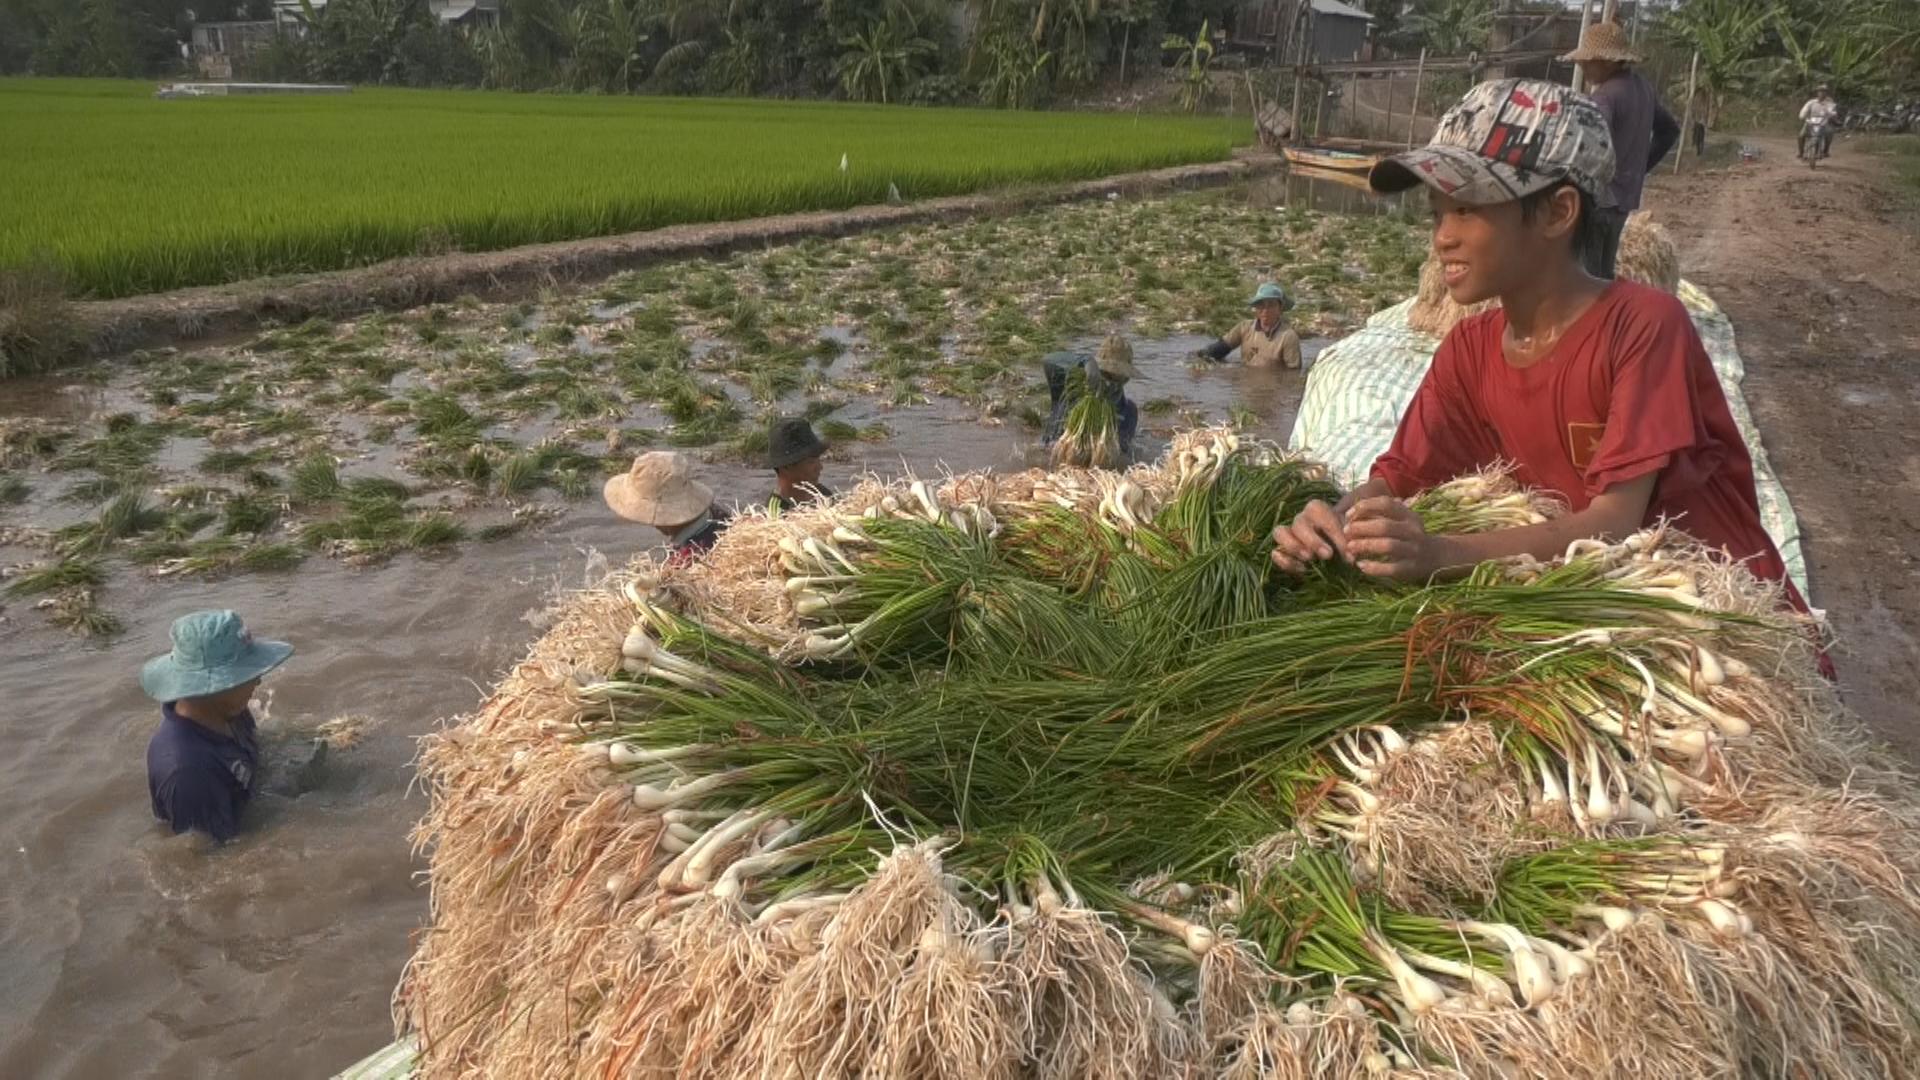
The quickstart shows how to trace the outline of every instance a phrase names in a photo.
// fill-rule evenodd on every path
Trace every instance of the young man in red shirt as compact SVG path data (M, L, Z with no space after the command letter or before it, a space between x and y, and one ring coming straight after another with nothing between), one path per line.
M1443 118L1431 145L1380 162L1369 177L1375 191L1392 192L1427 184L1433 212L1433 243L1453 299L1467 305L1498 297L1501 306L1463 321L1448 334L1371 478L1333 506L1317 501L1275 533L1274 563L1290 573L1336 555L1377 577L1420 582L1507 556L1554 557L1580 538L1618 539L1664 518L1768 580L1784 581L1785 565L1761 524L1750 458L1696 330L1680 300L1654 288L1589 276L1581 258L1599 238L1594 205L1613 173L1613 155L1605 117L1591 100L1553 83L1504 79L1478 85ZM1543 524L1467 536L1430 536L1404 501L1422 490L1497 462L1511 463L1521 484L1561 494L1571 512ZM1805 603L1787 581L1788 599L1804 611Z

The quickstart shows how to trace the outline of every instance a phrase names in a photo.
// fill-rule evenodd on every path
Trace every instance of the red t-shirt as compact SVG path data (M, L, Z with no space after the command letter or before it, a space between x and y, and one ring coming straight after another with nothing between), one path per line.
M1577 512L1611 486L1658 472L1645 525L1666 517L1707 545L1723 549L1761 579L1784 580L1785 564L1761 523L1750 458L1708 357L1682 302L1660 290L1628 282L1614 282L1571 327L1550 355L1530 367L1513 367L1503 356L1504 311L1497 309L1462 320L1443 341L1387 452L1371 470L1402 498L1499 461L1514 464L1519 483L1557 493ZM1787 590L1796 607L1806 607L1789 581Z

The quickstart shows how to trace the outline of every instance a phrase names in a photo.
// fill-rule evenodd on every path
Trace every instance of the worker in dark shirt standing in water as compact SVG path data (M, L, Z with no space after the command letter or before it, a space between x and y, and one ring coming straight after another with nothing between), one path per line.
M238 835L241 815L259 785L260 761L255 722L248 703L263 677L286 661L294 650L288 643L254 639L234 611L205 611L177 619L171 629L172 652L147 662L140 675L143 690L162 705L162 725L149 742L147 762L152 811L176 834L197 830L222 843Z
M833 491L821 482L824 455L830 448L805 418L780 418L770 428L767 466L775 472L776 490L767 502L782 511L790 511L833 496Z
M1651 83L1629 65L1640 62L1626 33L1615 23L1601 22L1591 25L1582 36L1578 47L1561 59L1577 63L1587 84L1587 93L1599 107L1606 120L1616 159L1613 178L1598 195L1594 221L1600 241L1584 260L1588 272L1599 279L1614 279L1616 257L1627 217L1640 208L1646 176L1680 140L1679 124L1661 104Z

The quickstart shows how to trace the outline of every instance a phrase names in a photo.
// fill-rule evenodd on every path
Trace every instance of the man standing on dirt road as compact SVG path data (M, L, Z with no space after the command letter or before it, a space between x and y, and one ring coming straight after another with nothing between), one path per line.
M1628 216L1640 207L1645 178L1677 143L1681 132L1672 114L1661 105L1653 86L1630 66L1640 60L1618 24L1602 21L1588 27L1575 50L1561 58L1578 64L1588 85L1588 92L1606 118L1616 157L1613 179L1600 196L1595 222L1600 242L1586 256L1586 269L1597 278L1612 279L1621 235Z

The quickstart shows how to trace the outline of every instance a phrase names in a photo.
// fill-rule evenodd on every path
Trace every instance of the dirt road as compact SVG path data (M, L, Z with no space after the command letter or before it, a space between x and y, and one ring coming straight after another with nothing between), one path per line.
M1920 215L1893 195L1881 161L1842 142L1816 172L1797 162L1789 139L1749 138L1762 151L1758 161L1654 180L1646 205L1680 240L1684 274L1708 290L1733 318L1747 369L1746 393L1776 469L1801 519L1815 606L1826 609L1840 641L1836 656L1848 702L1914 762L1920 762L1920 478L1920 427L1912 419L1920 404Z

